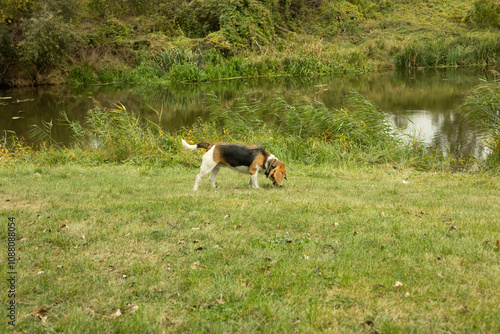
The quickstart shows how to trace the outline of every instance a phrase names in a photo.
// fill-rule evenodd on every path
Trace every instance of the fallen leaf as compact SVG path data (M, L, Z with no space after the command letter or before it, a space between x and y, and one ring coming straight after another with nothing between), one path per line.
M450 231L456 230L458 228L454 225L451 225L449 228Z
M50 307L46 307L48 308L40 308L34 311L36 312L33 313L38 314L43 314L47 313L50 309Z
M45 274L45 271L42 270L42 271L37 272L37 275Z
M394 287L396 287L403 286L403 283L399 281L396 281L394 285Z
M118 309L117 310L109 316L113 319L114 319L122 315L121 311L122 310Z
M225 215L224 218L225 219L229 218L231 216L229 215Z
M309 260L309 256L308 256L304 254L303 256L305 260Z
M200 262L198 261L194 262L191 264L191 269L196 269L200 267Z
M203 250L203 247L199 247L194 250L199 251Z
M135 305L130 309L129 314L133 314L137 311L139 307L136 305Z

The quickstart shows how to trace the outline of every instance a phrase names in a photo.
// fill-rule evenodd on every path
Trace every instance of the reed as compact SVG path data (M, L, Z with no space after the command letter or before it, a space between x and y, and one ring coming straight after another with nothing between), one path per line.
M417 150L408 146L395 135L387 121L383 112L369 101L355 92L351 92L347 108L329 109L323 104L305 99L295 101L286 101L282 96L265 101L248 101L242 98L236 100L230 105L224 105L214 96L210 106L211 122L202 129L198 126L197 131L187 131L188 136L192 141L211 140L227 140L246 143L251 142L259 143L284 159L291 161L299 161L314 164L328 163L347 164L356 162L365 163L392 163L403 164L415 162L414 158Z
M455 66L468 66L479 65L483 66L492 64L500 61L500 37L496 34L485 34L485 36L463 36L458 38L448 39L424 39L411 42L398 53L394 56L394 63L397 68L430 67Z
M490 168L500 169L500 79L489 81L483 80L483 84L478 87L472 94L468 96L466 100L462 106L465 116L469 123L473 124L486 135L486 145L491 149L491 153L488 157L487 164Z
M395 134L386 120L386 115L370 101L355 92L351 92L347 106L339 109L328 109L324 104L302 98L287 100L280 96L267 101L238 99L225 104L214 95L208 103L209 119L200 120L190 127L171 132L164 131L157 122L149 121L119 105L111 109L98 107L89 111L84 124L68 120L67 116L62 113L62 121L71 128L74 141L71 147L66 147L52 139L49 131L37 130L42 149L31 157L41 163L58 164L73 161L86 165L93 165L105 163L129 163L141 165L164 165L182 164L190 166L200 163L195 155L187 155L181 148L179 139L183 138L191 142L212 141L222 141L259 144L283 160L292 163L303 163L313 165L327 164L341 166L385 164L413 167L424 170L444 168L442 158L428 153L423 145L414 145L403 141ZM10 157L20 158L23 154L4 146ZM156 111L159 121L162 111Z

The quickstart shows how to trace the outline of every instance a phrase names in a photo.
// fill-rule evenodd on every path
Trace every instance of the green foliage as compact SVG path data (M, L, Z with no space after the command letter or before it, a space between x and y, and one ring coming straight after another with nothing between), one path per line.
M241 98L236 100L232 106L222 106L216 98L209 109L212 120L219 129L218 131L192 131L206 137L207 133L213 133L216 137L209 140L225 140L247 142L258 142L291 161L299 161L311 163L337 162L343 159L339 156L339 152L348 153L349 157L353 154L359 158L364 155L367 161L374 163L381 162L396 161L406 155L404 146L392 133L390 126L385 119L385 114L369 101L353 91L349 98L349 107L330 110L322 104L304 100L294 103L289 103L280 97L264 102L259 101L249 102ZM196 140L208 140L201 138L192 138ZM224 132L223 138L219 135Z
M220 24L219 20L220 16L219 0L195 0L184 4L184 5L176 18L176 20L184 33L190 37L206 37L209 33L217 31L220 29Z
M5 23L1 22L0 23L0 72L3 72L5 66L7 66L10 61L14 60L16 54L12 37L12 33L8 26Z
M109 109L98 107L89 111L84 125L70 121L66 115L62 115L72 132L75 140L75 146L85 152L82 157L98 162L129 162L146 163L151 160L158 161L158 158L176 149L173 145L171 136L163 131L158 124L151 122L147 123L121 105L117 105L115 109Z
M88 0L87 6L92 14L106 18L111 17L125 17L129 15L145 15L155 13L159 5L168 2L172 2L174 1L154 0L130 0L126 1L108 0Z
M96 83L97 81L97 77L94 72L93 68L88 64L84 64L82 65L73 67L70 71L68 80L70 84L82 84L86 85Z
M428 67L468 65L485 65L500 62L500 38L497 34L492 36L476 37L465 37L449 39L430 40L428 39L411 42L400 52L395 56L394 61L397 68Z
M364 20L364 17L357 6L346 1L333 2L327 1L319 8L320 15L319 20L325 28L327 35L334 36L341 32L353 32L362 20Z
M0 0L0 18L2 22L11 23L16 22L21 18L28 13L30 13L32 9L35 5L37 1L33 0Z
M462 107L465 113L466 118L470 123L475 125L489 136L487 143L491 151L489 158L490 165L500 169L500 79L488 82L486 81L480 86L470 95L467 98Z
M82 15L82 11L83 5L81 1L77 0L40 0L37 7L48 11L60 17L65 21L71 21L77 18Z
M45 5L27 22L25 30L25 39L19 43L20 55L23 61L41 66L49 66L62 63L66 61L71 50L75 47L80 36L73 25L66 20L65 17L53 12Z
M471 22L482 28L500 28L500 2L497 0L476 0L466 19L466 20Z
M268 7L262 2L255 0L222 0L220 3L220 12L221 10L220 23L221 29L227 41L237 48L246 47L260 47L270 42L274 32L273 16Z

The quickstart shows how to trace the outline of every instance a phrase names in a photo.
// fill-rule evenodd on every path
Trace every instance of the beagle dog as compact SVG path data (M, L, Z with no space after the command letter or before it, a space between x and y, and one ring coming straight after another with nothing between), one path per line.
M207 150L202 159L201 171L196 178L193 190L197 191L200 181L211 172L209 179L211 186L216 188L215 181L217 175L221 167L226 167L231 168L243 173L250 175L249 184L252 188L258 188L257 173L263 173L272 181L275 186L283 187L283 179L287 179L286 172L286 167L284 163L280 161L272 154L257 145L246 146L244 145L220 142L214 143L199 143L195 145L191 145L182 139L182 144L184 148L191 151L200 148Z

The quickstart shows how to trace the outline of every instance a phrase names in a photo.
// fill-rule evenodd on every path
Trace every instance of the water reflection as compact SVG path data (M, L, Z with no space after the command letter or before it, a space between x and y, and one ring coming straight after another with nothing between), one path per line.
M161 125L169 131L192 124L198 117L207 118L206 105L209 94L215 94L223 101L230 103L234 99L244 96L251 98L264 100L280 94L286 98L294 95L305 96L322 102L330 108L337 108L345 105L348 93L352 88L371 100L390 115L390 119L401 132L413 134L421 132L421 140L444 152L458 156L465 156L472 154L481 158L485 153L482 138L463 122L457 109L467 94L479 84L479 78L487 73L461 69L420 71L411 73L401 72L382 73L360 76L323 77L305 80L291 77L283 77L260 79L219 81L214 83L176 86L148 85L127 87L111 85L72 89L66 86L28 88L0 91L0 96L10 96L11 100L0 100L0 131L11 130L21 136L28 137L28 132L33 124L41 125L42 121L59 120L61 111L65 111L71 120L84 121L86 111L97 105L111 107L119 102L143 117L158 120L157 115L151 108L162 112ZM71 141L67 127L55 125L52 135L56 140L68 145ZM28 102L15 103L17 100L32 100Z

